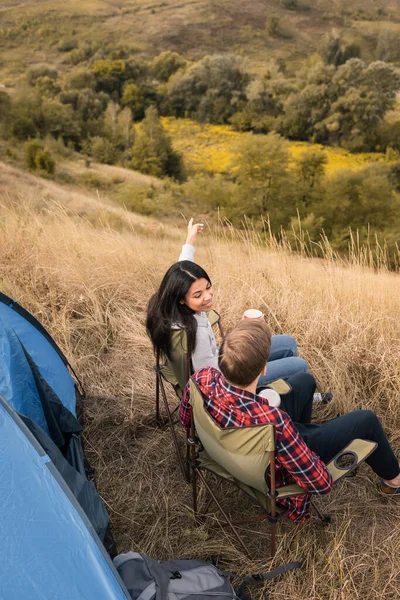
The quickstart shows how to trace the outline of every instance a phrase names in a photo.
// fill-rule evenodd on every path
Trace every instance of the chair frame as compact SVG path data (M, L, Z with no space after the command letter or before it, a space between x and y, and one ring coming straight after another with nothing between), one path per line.
M198 510L197 477L208 492L210 497L206 505L204 516L208 516L207 512L213 500L226 521L222 525L229 526L232 532L246 554L250 556L249 549L239 534L235 526L268 520L271 526L271 542L270 549L272 559L276 554L276 543L277 523L279 518L285 515L286 511L279 513L277 509L277 500L280 488L276 488L276 439L275 426L271 424L265 424L266 427L272 427L275 450L269 452L270 483L266 497L270 502L270 512L260 505L264 512L249 518L233 522L221 504L208 482L203 472L211 472L217 479L218 484L224 481L234 486L247 495L238 485L212 470L202 466L198 459L200 450L202 446L201 442L197 435L194 417L194 412L192 407L191 416L190 433L187 437L188 453L190 457L190 468L192 472L190 477L192 486L192 503L194 519L196 524L200 522ZM351 449L352 443L358 440L354 440L336 455L327 466L336 470L336 478L334 482L338 481L346 475L353 472L376 448L378 444L366 441L370 446L368 454L359 461L357 456ZM332 521L329 515L323 515L310 499L311 508L317 513L318 519L322 524L328 524ZM353 455L353 462L348 468L340 467L339 462L342 456ZM296 491L292 494L284 495L284 499L300 495L311 495L308 491ZM337 469L344 471L337 477ZM211 415L208 416L215 422ZM194 385L198 388L192 378Z
M190 450L190 460L192 492L192 504L195 523L199 523L198 513L197 490L197 476L210 494L210 498L205 510L205 516L207 516L207 511L212 501L214 501L226 522L221 524L229 526L232 532L246 554L250 557L250 551L236 529L235 525L248 524L260 521L268 520L271 525L271 557L275 556L276 548L276 528L279 517L277 513L277 505L276 500L278 495L276 491L276 451L269 451L270 483L269 490L266 495L271 503L271 509L270 513L266 512L247 519L233 522L222 506L213 490L207 481L203 471L209 472L216 476L219 482L226 481L240 490L240 488L216 473L201 466L198 460L198 453L201 443L196 433L194 418L192 409L191 416L190 434L187 438L187 443ZM275 427L271 424L266 426L273 427L274 445L276 445Z
M184 458L181 451L176 431L175 426L180 420L173 417L178 410L180 405L181 397L178 391L177 386L173 386L163 375L163 370L165 366L162 362L160 352L157 348L156 355L156 363L154 368L156 379L156 396L155 400L156 418L157 425L161 427L163 426L160 410L160 395L162 400L167 417L180 470L186 483L190 483L191 471L189 461L189 448L186 442L186 457ZM171 409L167 396L165 387L165 383L169 384L174 389L179 401L177 405ZM185 365L185 381L188 382L193 372L191 358L187 352L184 353ZM214 310L209 312L216 318L211 323L212 327L218 327L219 333L222 339L224 334L221 322L221 318L218 312ZM182 335L186 333L184 329L181 329ZM186 431L186 439L189 435L189 431Z

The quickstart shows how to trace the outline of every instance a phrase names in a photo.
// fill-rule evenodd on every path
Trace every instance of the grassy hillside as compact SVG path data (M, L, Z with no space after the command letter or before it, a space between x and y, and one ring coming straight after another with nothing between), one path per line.
M0 9L0 47L2 54L0 69L0 81L11 83L33 63L48 62L54 65L64 62L64 54L58 50L63 43L79 44L89 40L101 44L125 45L149 58L167 49L175 50L191 59L200 59L203 55L219 52L236 52L251 58L251 68L256 70L258 64L274 58L290 61L293 69L298 60L312 55L319 46L324 35L334 32L342 35L345 42L360 44L365 59L372 59L376 48L376 34L385 29L399 30L397 3L391 0L355 0L350 4L344 0L298 0L296 10L289 10L284 0L256 0L244 2L240 0L198 0L176 1L117 0L112 2L101 0L70 0L66 2L54 0L3 0ZM279 26L275 34L268 33L267 21L272 17L279 18Z
M98 485L109 509L120 552L133 548L159 558L219 555L223 566L240 573L261 572L290 559L305 559L305 569L266 584L265 589L272 600L295 598L302 600L385 600L398 597L400 537L400 502L378 496L375 477L365 464L354 479L345 480L329 497L318 499L318 507L335 518L331 526L317 529L310 523L298 528L287 522L280 524L279 550L272 566L267 557L268 529L265 525L252 527L245 535L253 554L252 562L242 555L227 531L219 528L217 519L207 527L194 528L190 512L190 490L180 478L169 431L154 428L154 391L153 356L144 329L145 307L167 267L175 260L184 237L184 223L168 227L147 218L134 216L117 208L118 224L104 218L110 207L89 192L71 197L71 189L63 193L59 185L3 167L0 197L0 274L2 291L16 298L48 327L83 380L88 393L86 449L97 470ZM316 261L292 255L288 248L272 239L264 241L250 231L239 232L211 223L198 245L198 260L210 273L216 287L216 302L228 331L237 321L245 308L260 307L273 331L293 334L321 387L335 391L333 404L315 409L316 421L361 407L377 411L398 455L400 451L398 399L400 394L400 323L398 317L399 277L381 267L373 271L360 265L362 252L355 253L351 260L336 260L327 245L324 260ZM243 497L232 508L241 513L252 509ZM262 592L254 589L254 599Z

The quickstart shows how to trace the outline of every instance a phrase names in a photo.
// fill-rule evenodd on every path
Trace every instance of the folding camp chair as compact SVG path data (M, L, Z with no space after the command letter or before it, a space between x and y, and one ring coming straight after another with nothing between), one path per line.
M188 463L188 458L184 459L182 450L180 448L176 431L174 426L179 420L176 415L178 410L184 389L193 371L190 357L187 350L187 337L185 329L179 329L175 330L171 330L171 360L166 359L165 364L161 362L160 352L157 352L155 369L156 377L156 420L158 424L162 423L160 412L160 392L162 398L180 468L184 479L189 483L190 473ZM212 327L217 327L222 338L223 336L223 331L220 319L220 315L214 310L210 310L207 315ZM175 407L171 408L169 403L164 384L166 382L172 386L179 401Z
M277 488L275 468L276 462L276 450L275 427L271 424L267 424L236 428L221 428L206 410L203 397L192 378L190 381L191 429L188 440L191 456L190 462L192 471L191 479L193 488L193 510L196 521L198 515L197 496L197 478L201 481L218 507L244 551L249 554L248 548L234 526L268 519L271 525L271 555L274 556L276 548L276 521L283 512L277 505L277 500L308 494L303 488L296 484L292 484ZM234 524L222 506L205 475L208 471L220 478L234 484L259 504L264 513ZM352 471L374 451L377 445L373 442L355 439L327 465L335 483ZM312 505L322 522L330 521L323 515ZM266 475L268 467L270 486L268 486ZM351 464L345 464L351 458ZM279 386L283 383L280 379Z

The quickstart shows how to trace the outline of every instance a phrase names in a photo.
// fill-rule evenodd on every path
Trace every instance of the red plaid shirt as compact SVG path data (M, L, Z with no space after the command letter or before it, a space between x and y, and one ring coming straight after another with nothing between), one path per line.
M314 452L310 450L298 433L291 419L287 413L279 409L270 407L266 399L230 385L219 370L207 367L197 371L192 377L204 396L205 406L210 414L221 427L239 427L265 423L271 423L275 426L277 450L276 471L276 480L277 488L285 484L296 483L311 493L320 494L326 494L331 491L333 484L330 474L325 465ZM279 503L287 509L289 518L298 523L305 521L310 515L310 497L306 495L283 499ZM190 387L187 383L183 396L180 408L180 419L183 427L189 427L191 418L190 395Z

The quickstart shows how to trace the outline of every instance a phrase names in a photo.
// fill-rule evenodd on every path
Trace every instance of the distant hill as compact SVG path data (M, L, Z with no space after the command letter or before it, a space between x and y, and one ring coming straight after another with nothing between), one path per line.
M295 69L298 61L310 56L320 48L326 35L339 36L346 43L359 45L363 60L372 60L400 45L400 12L397 0L279 0L166 0L162 1L128 0L2 0L0 10L0 82L10 84L32 64L44 61L61 66L64 62L67 51L86 41L96 41L102 44L125 45L148 59L164 50L174 50L190 59L200 59L204 54L234 52L249 57L251 69L273 58L286 61L289 69ZM395 53L389 60L400 60L400 47L399 56Z

